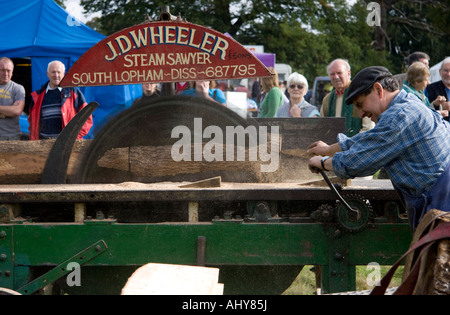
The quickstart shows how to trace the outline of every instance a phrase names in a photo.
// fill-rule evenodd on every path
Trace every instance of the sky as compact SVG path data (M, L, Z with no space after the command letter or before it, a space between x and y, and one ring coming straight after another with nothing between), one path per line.
M65 0L64 2L66 6L66 10L68 13L82 22L85 23L91 19L92 17L99 16L99 14L94 14L87 16L86 17L83 13L83 9L80 5L80 0Z

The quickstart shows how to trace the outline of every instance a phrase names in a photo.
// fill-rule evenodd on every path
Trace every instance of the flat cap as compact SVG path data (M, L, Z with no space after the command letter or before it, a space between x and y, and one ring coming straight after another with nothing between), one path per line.
M350 85L347 92L347 96L345 102L348 105L352 104L355 97L371 88L374 84L376 82L384 78L392 76L392 74L387 68L380 66L372 66L366 68L362 70L355 76Z

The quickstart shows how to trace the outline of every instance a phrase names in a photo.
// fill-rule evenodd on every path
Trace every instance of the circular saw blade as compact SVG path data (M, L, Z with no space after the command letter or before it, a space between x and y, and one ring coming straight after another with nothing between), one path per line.
M98 134L90 145L81 162L74 180L75 183L115 183L127 181L152 182L167 181L194 181L217 176L221 176L223 180L228 180L240 182L249 182L258 181L259 171L259 162L244 161L240 163L226 160L225 155L228 144L225 142L226 128L240 126L246 128L250 125L248 121L222 105L211 101L196 97L171 96L158 98L138 106L134 106L113 118ZM204 131L210 126L222 130L223 152L223 161L206 161L204 156L199 160L196 150L203 150L205 143L211 140L205 137ZM177 131L189 130L192 152L191 159L179 161L173 157L174 144L180 141L180 136ZM220 149L220 145L214 149ZM200 147L198 141L202 142Z

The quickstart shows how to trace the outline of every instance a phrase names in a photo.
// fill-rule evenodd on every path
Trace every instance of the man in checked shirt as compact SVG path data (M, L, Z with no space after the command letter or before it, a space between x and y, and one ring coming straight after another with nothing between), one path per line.
M439 113L429 108L415 96L398 89L398 83L386 68L374 66L363 69L356 75L349 88L346 104L354 104L359 110L360 117L370 117L376 124L375 128L356 135L350 138L342 134L338 134L338 142L331 145L318 141L310 145L308 152L314 155L309 162L309 168L313 173L317 173L317 168L334 172L337 176L344 179L372 175L381 168L385 168L394 186L404 197L411 227L415 229L426 212L432 209L450 212L450 126Z

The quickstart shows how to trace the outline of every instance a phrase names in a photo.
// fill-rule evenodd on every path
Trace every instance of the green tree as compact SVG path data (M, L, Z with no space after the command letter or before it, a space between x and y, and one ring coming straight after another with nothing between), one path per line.
M57 4L64 8L65 8L64 0L54 0Z
M327 46L330 47L331 55L330 59L343 58L348 60L352 68L352 72L354 75L362 69L368 66L377 65L385 66L390 68L392 65L387 52L378 50L373 45L373 36L374 27L369 26L367 22L368 11L367 6L364 2L358 2L351 6L348 5L347 1L339 1L339 6L331 7L326 8L317 28L323 32L327 41Z
M241 42L253 44L263 43L267 51L275 52L277 56L277 62L290 64L294 70L303 74L312 82L316 76L327 75L326 68L330 61L337 58L343 58L348 60L354 74L368 65L382 65L390 68L391 64L387 51L376 51L372 45L373 39L373 28L366 23L368 12L364 3L357 3L351 7L345 0L338 0L329 5L323 2L302 12L297 14L295 19L291 16L278 19L271 16L259 21L254 21L253 26L237 37Z
M278 63L289 63L297 71L301 72L312 82L315 76L326 75L326 66L332 59L339 58L348 59L354 75L365 66L380 65L388 67L394 74L404 71L404 58L414 51L426 51L436 63L440 61L449 50L447 40L450 30L450 0L359 0L350 5L348 0L277 0L273 1L265 0L202 0L188 1L172 0L170 4L170 11L175 17L179 14L190 22L210 27L223 33L227 32L242 44L253 44L264 45L266 51L276 54ZM124 28L144 22L148 16L154 20L158 18L167 1L121 0L81 0L81 4L87 13L99 12L103 15L88 24L103 34L108 35ZM372 2L380 3L381 26L368 26L367 19L370 12L367 5Z
M250 44L259 44L263 43L267 52L276 52L276 59L278 63L285 63L290 64L293 70L302 73L312 83L314 77L325 72L326 65L330 58L330 54L325 36L321 34L316 34L307 31L303 25L297 20L293 20L285 18L281 21L276 21L272 19L268 19L256 25L245 34L241 34L238 38L240 42L244 42Z
M410 53L417 51L422 51L428 53L431 58L431 64L436 63L443 59L449 50L449 45L448 40L450 33L450 0L377 0L376 2L380 4L382 21L380 27L375 27L373 32L374 46L375 50L383 50L387 52L392 63L394 72L400 72L405 71L405 60ZM360 2L365 5L372 1L366 0Z
M211 27L221 32L227 32L234 36L250 28L255 21L268 18L278 20L284 17L296 18L300 17L307 22L314 16L315 8L322 5L310 0L299 0L295 1L279 0L275 1L263 0L248 1L242 0L202 0L188 1L172 0L170 4L170 10L174 16L179 13L190 22ZM101 0L81 0L81 4L87 13L102 12L101 22L102 26L101 33L109 35L123 28L143 22L147 15L154 19L158 17L162 9L168 1L118 0L107 1Z

